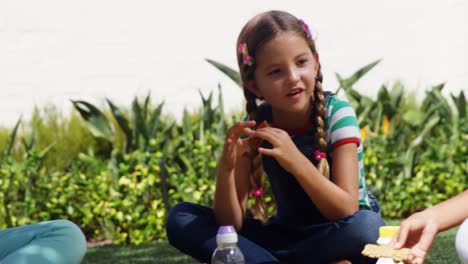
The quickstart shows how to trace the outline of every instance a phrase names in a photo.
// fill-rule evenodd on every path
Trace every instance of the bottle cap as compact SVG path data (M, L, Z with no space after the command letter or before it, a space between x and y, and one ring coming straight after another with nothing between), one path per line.
M228 244L237 243L238 239L237 234L235 228L231 225L229 226L221 226L218 230L216 238L216 241L218 245L221 244Z
M379 229L379 238L391 238L398 232L400 227L398 226L381 226Z

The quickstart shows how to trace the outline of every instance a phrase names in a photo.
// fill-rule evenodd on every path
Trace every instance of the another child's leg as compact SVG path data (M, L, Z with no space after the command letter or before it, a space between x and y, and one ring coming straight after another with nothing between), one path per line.
M3 264L27 264L31 263L38 264L46 263L51 264L68 263L72 264L76 263L80 263L86 251L86 240L81 230L72 222L65 220L54 220L30 225L11 228L0 231L0 262Z
M379 233L379 227L385 224L381 217L375 212L368 210L360 210L354 214L332 223L327 223L309 228L304 232L310 232L311 236L291 246L294 253L291 260L292 263L328 263L343 260L348 260L353 263L368 263L369 259L360 254L365 245L369 243L376 243Z
M204 206L186 202L183 202L176 205L170 212L166 225L166 231L170 244L184 253L191 256L201 262L209 262L216 247L216 234L218 229L212 209ZM270 253L261 247L253 243L241 235L238 235L238 244L246 260L246 263L279 263Z
M468 264L468 219L466 219L461 225L458 230L457 232L455 244L458 255L462 264Z

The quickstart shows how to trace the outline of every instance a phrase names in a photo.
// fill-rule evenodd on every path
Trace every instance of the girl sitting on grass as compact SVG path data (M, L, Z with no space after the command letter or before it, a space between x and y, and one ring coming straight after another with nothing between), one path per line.
M378 213L379 206L364 184L363 150L358 123L353 109L348 103L340 100L329 92L323 92L321 66L314 40L306 23L290 14L282 11L271 11L254 16L242 29L237 42L237 57L244 88L248 118L228 129L223 152L219 160L213 209L199 205L185 202L176 205L169 215L166 228L169 242L178 249L202 262L208 262L216 246L216 233L219 225L234 225L239 234L239 245L247 263L328 263L337 262L368 263L372 261L362 256L361 251L366 243L375 243L378 237L379 229L384 223ZM265 170L276 204L277 210L275 216L267 217L263 195L265 186L262 177ZM253 217L247 216L248 195L256 199L251 209ZM249 143L260 140L262 144L258 147L249 148ZM254 130L255 126L265 121L270 125Z

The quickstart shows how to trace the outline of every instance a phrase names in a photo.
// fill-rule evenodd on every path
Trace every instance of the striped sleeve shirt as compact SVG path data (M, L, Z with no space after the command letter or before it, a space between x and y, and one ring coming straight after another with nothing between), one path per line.
M361 139L360 130L356 115L354 110L348 102L340 100L336 96L331 95L326 96L325 113L325 126L327 137L327 146L328 144L327 155L332 158L332 151L339 146L349 143L356 143L358 147L357 151L359 171L359 203L361 207L370 208L370 203L365 181L363 157L363 145Z

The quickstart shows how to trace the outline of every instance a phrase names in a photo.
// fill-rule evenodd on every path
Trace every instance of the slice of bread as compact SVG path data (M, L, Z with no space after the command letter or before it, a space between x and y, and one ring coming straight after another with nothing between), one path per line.
M255 150L255 151L259 148L263 141L263 139L256 137L251 137L249 140L249 148L250 146L251 150ZM269 126L267 122L265 121L263 121L256 129L267 127Z
M365 256L372 258L392 258L396 263L400 262L404 260L408 257L411 252L410 248L406 248L396 249L390 246L383 245L367 244L361 253Z

